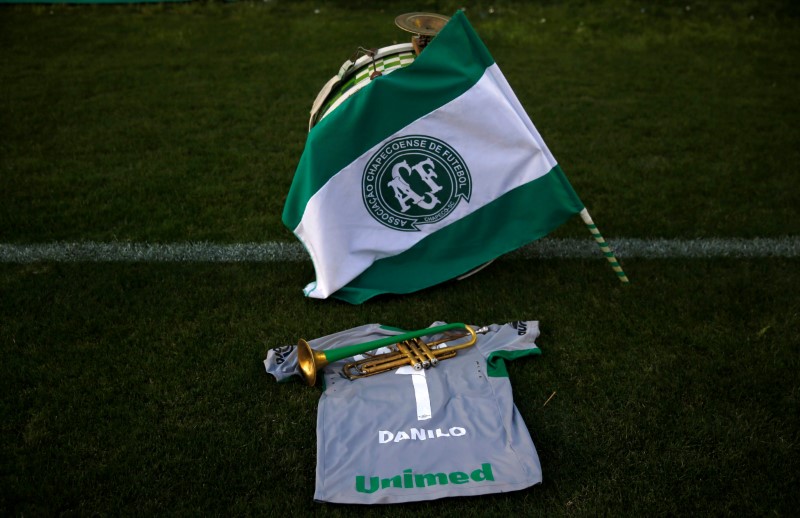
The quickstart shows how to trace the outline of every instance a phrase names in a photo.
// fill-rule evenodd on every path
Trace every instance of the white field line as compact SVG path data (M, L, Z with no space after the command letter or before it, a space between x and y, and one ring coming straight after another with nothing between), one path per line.
M156 244L151 243L98 242L55 243L36 244L0 244L0 263L65 262L281 262L308 261L308 255L298 242L281 242L222 244L205 242ZM634 258L656 259L689 258L709 259L718 258L765 258L772 257L789 258L800 257L800 236L789 236L778 238L751 238L653 239L619 238L607 241L619 259ZM603 257L594 241L588 236L586 239L542 239L507 255L508 258L575 259Z

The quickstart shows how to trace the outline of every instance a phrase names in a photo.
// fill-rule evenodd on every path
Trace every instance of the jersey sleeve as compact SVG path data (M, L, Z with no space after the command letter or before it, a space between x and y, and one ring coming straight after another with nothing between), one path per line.
M267 357L263 362L267 373L273 376L279 382L284 382L288 381L295 375L300 375L297 358L297 346L293 345L287 345L268 350Z
M316 350L324 350L336 347L361 343L385 336L402 333L403 330L377 324L368 324L308 341L309 345ZM289 381L293 376L301 377L297 356L297 345L286 345L268 350L264 365L267 373L271 375L279 382Z
M493 324L489 326L490 331L478 344L481 351L487 359L487 374L491 377L507 377L508 375L505 362L527 356L541 354L541 351L535 342L539 335L539 321L516 321L501 325Z

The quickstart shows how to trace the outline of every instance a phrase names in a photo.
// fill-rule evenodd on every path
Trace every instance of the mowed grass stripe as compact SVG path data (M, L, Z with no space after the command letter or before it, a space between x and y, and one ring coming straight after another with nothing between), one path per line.
M308 256L300 243L281 242L220 244L206 242L184 243L163 243L83 242L69 243L58 242L37 244L0 244L0 263L27 263L43 261L62 262L279 262L308 261ZM609 245L619 258L641 258L650 259L691 258L707 259L720 258L761 258L774 257L787 258L800 257L800 236L788 236L779 238L751 238L655 239L620 238L609 241ZM507 258L580 259L601 256L593 239L541 239L508 255Z

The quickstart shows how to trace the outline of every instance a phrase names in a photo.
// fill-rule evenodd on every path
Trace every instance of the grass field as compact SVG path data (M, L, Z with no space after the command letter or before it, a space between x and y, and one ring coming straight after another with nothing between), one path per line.
M361 306L304 299L300 290L315 274L308 262L0 262L0 515L191 515L274 514L474 516L495 515L796 515L800 500L800 263L797 257L628 259L622 263L633 283L621 286L598 251L596 259L502 259L474 277L401 297L380 297ZM289 2L256 2L82 6L0 5L0 244L75 243L294 243L294 236L280 224L281 209L306 138L308 108L320 87L358 47L384 46L407 39L392 23L399 13L426 9L449 14L461 5L607 238L656 239L749 238L796 239L800 234L800 62L800 10L793 1L615 2ZM275 384L260 364L268 349L371 322L416 329L438 320L496 324L519 319L540 320L542 356L508 364L516 400L541 456L544 484L516 493L388 507L367 508L313 503L316 406L321 391L297 383ZM577 217L552 234L558 238L590 238Z

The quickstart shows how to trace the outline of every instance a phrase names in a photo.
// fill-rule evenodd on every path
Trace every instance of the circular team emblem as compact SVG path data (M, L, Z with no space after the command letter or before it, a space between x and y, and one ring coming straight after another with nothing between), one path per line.
M471 193L471 177L466 165L460 155L447 143L429 136L411 135L392 139L386 142L370 158L364 170L362 180L362 197L368 211L376 220L390 228L403 231L420 231L418 225L436 223L451 214L463 198L468 203Z

